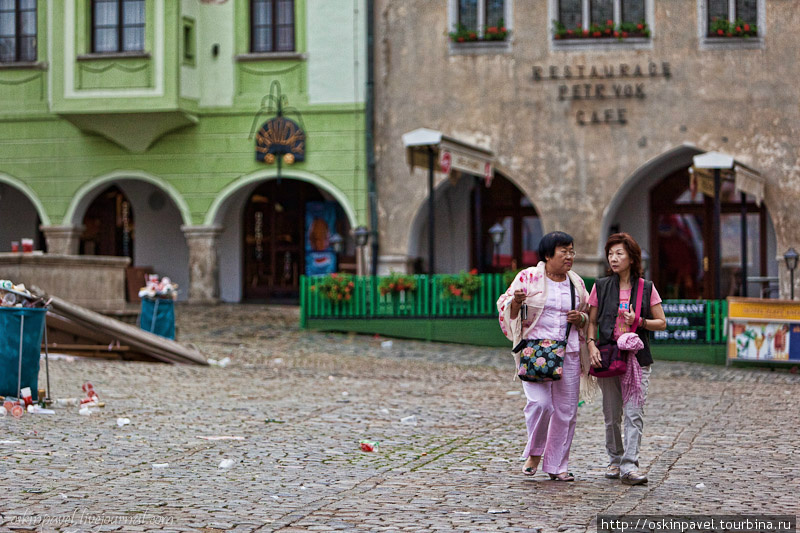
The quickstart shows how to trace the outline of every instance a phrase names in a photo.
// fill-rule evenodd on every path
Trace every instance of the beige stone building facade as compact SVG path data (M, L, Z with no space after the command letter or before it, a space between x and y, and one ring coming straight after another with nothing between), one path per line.
M428 169L410 166L402 136L423 127L491 152L491 181L465 172L435 172L435 270L442 273L474 268L489 272L521 268L535 261L537 240L543 233L561 229L575 238L577 272L592 277L602 271L604 239L614 230L632 233L648 257L648 272L666 298L709 298L739 293L742 217L746 220L748 296L789 296L789 281L782 254L791 247L800 248L800 71L798 61L800 10L789 0L376 0L375 68L377 181L380 228L380 271L428 269ZM733 156L737 173L722 173L719 230L715 229L713 189L706 178L692 179L693 157L712 150ZM502 244L494 246L487 230L498 222L504 230Z

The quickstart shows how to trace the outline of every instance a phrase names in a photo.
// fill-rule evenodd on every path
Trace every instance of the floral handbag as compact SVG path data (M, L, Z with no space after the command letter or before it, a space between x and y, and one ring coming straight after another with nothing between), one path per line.
M533 339L524 339L513 349L514 353L521 352L518 370L518 376L522 381L537 382L557 381L561 379L563 371L563 360L572 324L567 323L565 340ZM575 288L570 278L571 310L575 310Z

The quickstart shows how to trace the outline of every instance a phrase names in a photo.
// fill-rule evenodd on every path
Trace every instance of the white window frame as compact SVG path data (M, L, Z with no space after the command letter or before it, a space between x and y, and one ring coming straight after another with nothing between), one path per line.
M548 30L552 47L556 49L585 50L598 50L623 48L646 49L651 49L654 32L654 0L645 0L645 21L650 31L650 37L630 37L621 42L615 39L603 38L591 38L558 40L554 38L554 34L552 26L552 20L559 20L559 0L549 0L550 19ZM591 24L590 17L590 0L582 0L582 27L586 30L590 29ZM622 0L613 0L613 18L615 25L621 22L622 11L621 6Z
M513 0L504 0L504 18L505 26L509 33L506 39L502 41L483 41L459 43L450 42L450 54L471 53L494 53L510 50L513 37ZM451 33L457 31L458 21L458 0L448 0L448 8L449 30ZM486 0L477 0L478 4L477 31L479 37L483 38L483 31L485 24L485 14Z
M713 37L708 35L708 0L697 0L698 24L698 37L701 50L740 49L760 49L764 48L764 40L766 25L766 0L757 0L757 23L756 23L758 34L756 37L743 38L723 37ZM734 22L736 18L736 0L728 0L729 5L728 22Z

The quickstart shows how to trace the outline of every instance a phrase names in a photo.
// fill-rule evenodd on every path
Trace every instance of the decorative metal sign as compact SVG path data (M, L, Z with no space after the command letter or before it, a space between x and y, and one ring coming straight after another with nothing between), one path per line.
M278 116L264 123L257 133L256 138L256 160L272 165L278 157L282 157L284 163L291 164L304 161L305 157L305 133L296 122L282 116Z

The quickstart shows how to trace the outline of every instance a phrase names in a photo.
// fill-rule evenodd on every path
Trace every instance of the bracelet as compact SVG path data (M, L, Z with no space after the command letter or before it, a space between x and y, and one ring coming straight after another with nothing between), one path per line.
M587 345L588 343L589 342L594 342L596 345L596 339L594 338L588 338L587 341Z
M641 324L640 324L642 328L646 330L646 320L645 318L641 318Z

